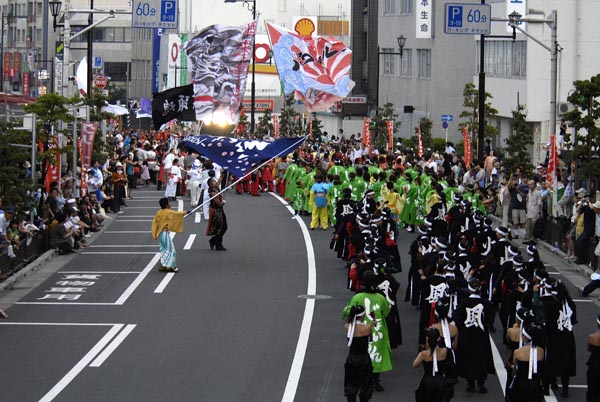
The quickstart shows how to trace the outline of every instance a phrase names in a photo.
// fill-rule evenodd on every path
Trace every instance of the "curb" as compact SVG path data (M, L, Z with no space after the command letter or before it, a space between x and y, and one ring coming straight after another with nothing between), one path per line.
M50 249L41 255L32 262L27 265L13 275L8 278L0 284L0 296L5 291L13 288L16 284L20 282L28 276L34 273L40 269L44 265L58 254L58 251L54 249Z

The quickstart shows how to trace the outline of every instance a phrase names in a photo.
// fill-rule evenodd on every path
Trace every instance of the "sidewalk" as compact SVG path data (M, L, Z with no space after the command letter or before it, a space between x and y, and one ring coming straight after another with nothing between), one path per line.
M41 255L36 259L2 282L0 284L0 309L5 310L42 283L52 275L60 270L78 254L77 252L66 255L60 255L56 249L50 249ZM104 224L98 232L92 233L90 237L86 239L88 245L92 244L114 221L114 214L110 214L105 219Z

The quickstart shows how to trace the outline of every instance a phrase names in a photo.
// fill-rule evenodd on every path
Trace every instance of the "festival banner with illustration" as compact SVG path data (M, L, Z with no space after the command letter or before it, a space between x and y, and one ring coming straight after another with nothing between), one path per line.
M336 103L349 94L355 84L350 78L349 74L352 60L352 52L342 41L316 36L304 36L279 26L267 23L267 29L270 37L273 55L280 79L283 83L285 95L294 93L295 97L304 103L309 112L326 111Z
M252 59L253 47L257 21L252 22L240 27L233 27L221 25L214 25L207 27L186 44L184 48L191 64L196 120L202 120L223 121L228 124L235 124L239 121L239 117L245 90L249 66Z
M392 151L394 147L393 130L393 121L391 120L387 120L386 123L386 127L388 135L388 150Z

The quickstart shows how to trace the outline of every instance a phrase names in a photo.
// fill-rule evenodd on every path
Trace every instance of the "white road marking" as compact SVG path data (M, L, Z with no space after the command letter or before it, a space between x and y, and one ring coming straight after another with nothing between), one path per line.
M196 234L190 234L188 239L183 248L183 250L190 250L195 240L196 236Z
M491 345L494 364L497 377L499 382L500 382L500 386L504 396L505 394L505 387L507 378L507 374L506 369L504 365L504 361L493 339L490 334L490 339Z
M68 386L75 378L94 358L119 331L123 328L124 324L117 324L110 329L107 333L64 377L47 393L38 402L50 402Z
M315 299L306 299L305 308L299 336L298 341L284 393L282 398L282 402L293 402L295 397L302 370L310 333L315 304ZM312 295L316 294L316 263L313 245L311 239L310 234L303 220L297 219L303 235L307 254L308 266L308 279L307 294ZM291 214L295 213L293 209L288 205L286 201L274 193L269 193L283 204L284 204Z
M96 302L98 303L90 302L17 302L14 304L31 305L66 305L89 306L99 306L97 305L106 306L112 306L117 305L116 303Z
M147 234L150 232L146 231L106 231L103 233L108 234L138 234L143 233Z
M152 222L152 220L150 219L133 219L135 220L129 219L119 219L115 221L115 223L126 222ZM147 233L149 233L148 231Z
M573 299L574 303L575 302L592 303L593 301L594 300L588 299Z
M130 324L125 327L112 341L92 362L89 366L92 367L100 367L106 360L135 328L137 326L134 324Z
M126 301L137 288L149 273L157 264L160 258L160 253L155 253L155 255L139 275L135 279L132 283L124 292L116 302L115 305L123 305Z
M183 200L179 199L177 201L178 204L177 209L179 211L183 211L183 208L184 204Z
M85 252L81 252L82 255L96 255L117 254L123 254L140 255L151 254L155 254L155 252L135 252L131 251L125 252L119 252L113 251L109 252L93 251L87 251Z
M125 245L119 244L121 245L91 245L87 247L90 248L134 248L138 247L143 248L154 248L159 246L157 245L146 245L148 244L142 245Z
M201 221L201 217L202 217L201 213L197 213L199 212L195 213L195 223L200 223Z
M163 292L166 287L173 278L175 275L174 271L166 274L164 278L157 287L154 291L154 293L159 294Z
M142 272L140 271L122 271L124 272L118 271L60 271L57 273L62 274L75 274L73 273L80 274L138 274Z
M125 324L107 323L66 323L44 322L4 322L0 321L0 325L9 325L24 326L28 325L35 326L108 326L113 327L119 325L123 326Z

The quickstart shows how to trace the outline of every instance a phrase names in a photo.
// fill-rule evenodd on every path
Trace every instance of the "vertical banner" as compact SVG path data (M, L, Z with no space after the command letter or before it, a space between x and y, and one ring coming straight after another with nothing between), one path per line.
M550 139L549 156L547 170L546 179L547 187L552 188L556 179L556 172L557 174L556 167L557 169L556 160L557 155L556 151L556 147L555 134L550 135Z
M463 127L463 136L464 156L465 166L466 168L470 168L472 155L472 149L470 136L468 131L466 127Z
M13 78L12 81L17 83L20 82L21 76L21 54L18 52L14 52L13 67L13 74L11 74Z
M420 122L419 122L417 127L418 143L418 156L421 157L423 156L423 151L422 134L420 124Z
M279 138L279 116L277 115L273 115L272 117L273 121L274 133L274 138L277 139Z
M22 80L23 85L22 86L22 91L23 95L28 96L30 95L30 89L31 91L30 84L30 74L32 73L25 72L27 73L23 73Z
M432 38L432 30L433 26L432 21L432 4L433 0L416 0L416 10L415 14L416 18L416 39L428 39Z
M167 67L168 65L167 78L167 89L178 87L181 78L180 76L183 72L181 69L181 40L178 34L168 34L168 54L167 61L168 59Z
M362 141L364 147L370 151L371 139L371 135L369 127L371 122L370 118L366 117L363 120Z
M180 52L180 63L179 61L180 67L179 82L177 86L183 86L187 85L187 56L185 52ZM188 34L181 34L180 39L181 49L183 49L188 38Z
M312 141L313 137L313 125L312 116L311 119L309 122L309 132L310 138Z
M50 190L50 186L52 182L59 182L60 176L61 155L60 151L60 147L58 141L58 137L54 134L54 130L53 130L48 142L48 150L54 150L54 159L52 160L47 159L45 168L46 172L44 182L45 187L47 192L51 191Z
M388 136L388 150L392 151L394 147L393 130L393 122L392 120L388 120L386 121L386 125Z
M3 68L4 74L3 72L4 78L3 76L4 81L9 81L10 77L11 59L11 57L12 53L8 52L4 52L4 70ZM2 87L2 91L4 90Z
M161 80L159 69L160 65L160 45L163 28L153 29L152 50L152 93L158 93Z
M86 183L87 175L87 171L91 165L94 140L98 125L97 122L90 123L88 122L81 122L81 132L79 144L79 152L82 167L81 170L82 175L81 180L81 194L85 195L87 186Z

